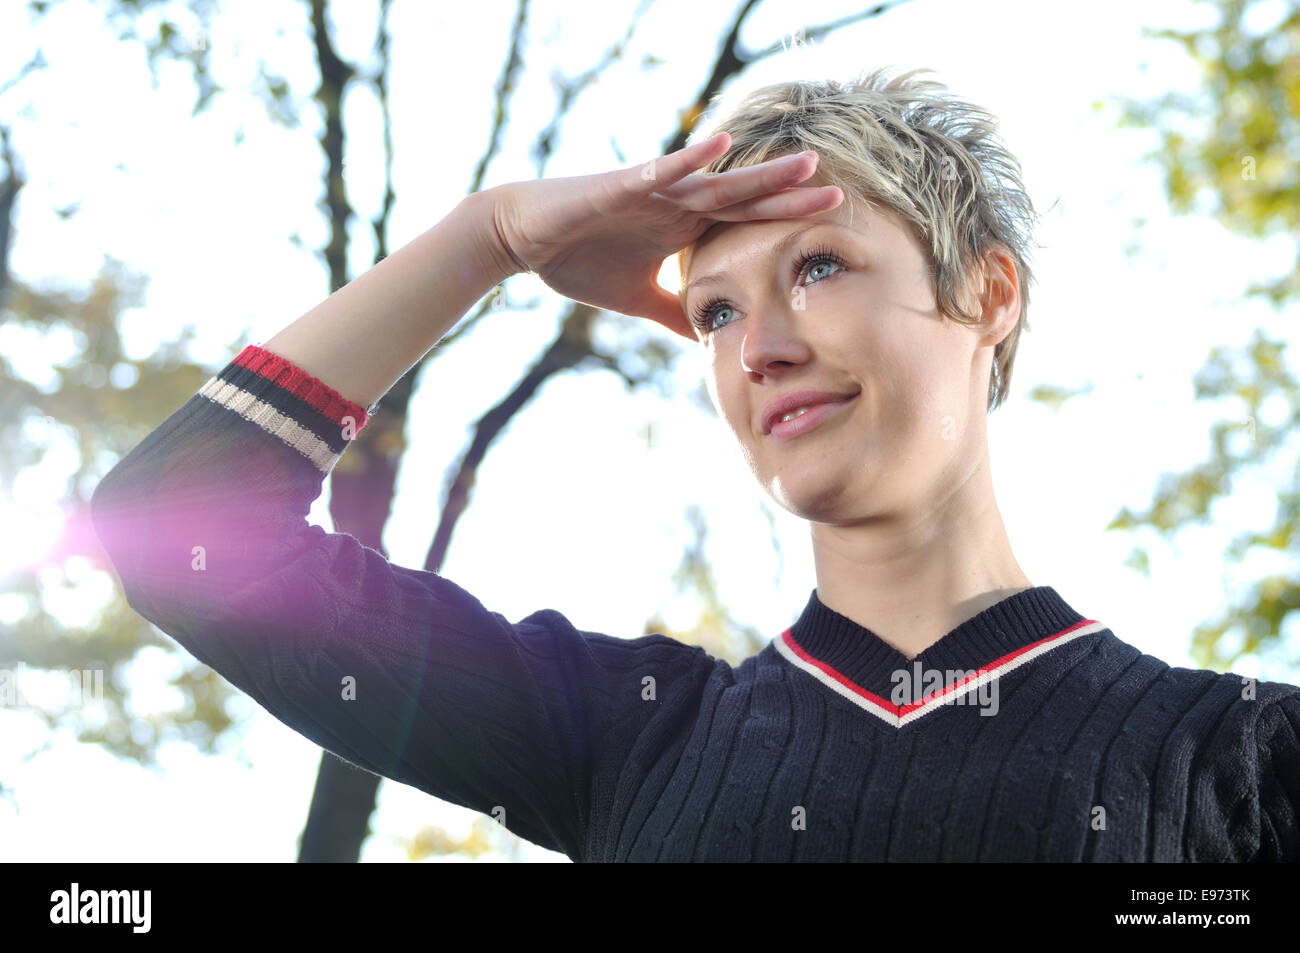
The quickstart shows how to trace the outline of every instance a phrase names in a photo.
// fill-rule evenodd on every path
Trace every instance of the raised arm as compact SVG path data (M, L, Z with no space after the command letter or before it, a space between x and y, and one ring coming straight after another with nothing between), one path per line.
M702 651L656 634L628 640L579 631L557 610L540 609L515 624L439 574L397 566L346 533L329 533L305 519L329 469L345 449L345 418L364 420L364 409L265 348L249 346L110 471L92 496L92 517L131 607L293 730L355 765L495 818L529 840L581 860L608 818L591 812L607 804L629 748L644 727L686 706L713 663ZM640 696L646 674L660 683L659 702L647 705ZM528 545L526 534L502 545Z
M494 211L500 192L491 190L469 194L441 221L343 287L262 345L268 350L288 360L312 376L331 383L343 396L369 409L458 322L468 309L492 288L523 269L512 260L495 233Z
M369 408L488 290L515 270L533 269L553 286L594 304L644 315L680 331L686 327L676 298L653 283L661 260L709 226L708 208L739 219L818 204L785 191L761 200L812 172L767 164L692 182L691 164L711 161L716 150L694 146L664 158L653 182L634 168L601 175L513 184L466 197L445 219L262 344L247 347L108 472L91 497L91 516L131 607L290 727L355 765L500 819L516 834L579 859L600 830L618 791L639 790L638 779L621 775L630 760L641 766L678 735L661 721L686 716L716 663L701 650L657 634L629 640L576 630L560 612L543 608L514 624L439 574L396 566L346 533L328 533L306 519L325 477L364 427ZM646 675L658 683L654 701L641 697ZM502 545L528 545L527 533Z

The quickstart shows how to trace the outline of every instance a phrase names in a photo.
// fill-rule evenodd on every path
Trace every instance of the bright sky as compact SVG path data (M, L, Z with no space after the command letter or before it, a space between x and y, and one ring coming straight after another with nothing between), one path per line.
M1035 585L1052 585L1077 610L1172 665L1189 665L1189 633L1249 577L1227 578L1219 554L1233 534L1271 524L1276 475L1260 474L1215 509L1215 526L1183 532L1175 545L1103 532L1122 505L1144 510L1160 477L1205 459L1212 423L1237 411L1194 402L1191 378L1213 345L1241 346L1257 325L1284 334L1284 320L1264 306L1236 300L1247 283L1281 273L1295 255L1290 241L1246 242L1202 217L1170 218L1156 170L1140 159L1153 137L1117 127L1109 98L1194 88L1198 75L1172 44L1142 38L1142 26L1194 27L1211 15L1202 3L1097 1L1084 16L1051 3L916 1L800 50L772 57L743 77L744 88L794 77L847 76L866 66L931 67L954 92L996 113L1043 218L1027 334L1022 337L1010 400L988 418L997 497L1018 561ZM296 230L309 250L322 242L320 154L311 134L271 127L260 107L235 93L191 120L192 88L178 66L153 90L139 48L117 41L88 3L71 0L35 31L16 3L0 11L0 76L11 77L39 44L51 65L0 99L30 180L19 202L12 267L21 279L88 284L106 253L151 276L144 302L123 324L131 356L144 357L188 323L199 333L195 354L215 371L234 356L241 331L262 342L317 303L327 290L322 266L288 239ZM807 524L776 506L754 482L723 423L678 398L628 394L611 373L555 378L513 423L480 472L473 505L458 526L443 574L513 621L543 606L563 611L579 629L635 637L656 610L687 623L690 606L673 606L670 575L692 534L683 509L694 502L709 515L709 550L724 600L738 620L774 636L796 619L815 584ZM14 798L0 801L0 860L294 860L320 751L241 695L251 725L243 743L212 759L181 743L165 746L158 776L66 737L28 761L45 732L30 711L0 709L0 780ZM475 4L473 19L399 0L393 12L397 195L394 249L435 223L464 193L483 142L515 4L501 0ZM411 440L385 542L394 563L421 566L436 521L445 469L461 452L473 421L507 389L552 336L564 302L530 277L511 281L512 298L544 300L542 311L497 314L436 363L411 406ZM624 63L580 99L547 176L601 172L650 157L697 86L733 6L663 0L646 16ZM532 176L530 138L553 111L548 74L586 70L622 32L635 3L623 0L597 19L550 2L533 6L527 76L488 186ZM257 55L275 63L305 95L314 83L302 3L234 3L208 40L222 82L237 86ZM402 842L427 823L464 831L477 814L385 781L363 861L403 861ZM380 184L374 104L362 93L349 102L349 189L364 218L377 208ZM54 451L0 505L5 524L38 538L70 460ZM73 344L0 326L0 352L37 383ZM810 6L772 0L752 20L743 38L760 46L799 29ZM73 571L78 585L55 603L71 624L88 623L112 590L112 578ZM169 706L166 652L149 651L131 675L141 705ZM352 2L336 34L343 55L365 57L373 36L372 4ZM1038 383L1094 388L1056 414L1023 398ZM1294 682L1281 658L1243 660L1239 673ZM682 395L704 376L703 352L689 349L678 367ZM1137 540L1151 549L1151 579L1122 565ZM832 20L858 7L854 3L817 3L814 21ZM374 252L358 226L353 268L364 271ZM0 623L13 624L22 607L0 594ZM763 512L773 513L784 558L774 552ZM651 52L669 63L647 74L637 66ZM528 844L531 860L567 859ZM53 211L75 203L81 210L65 223ZM312 520L330 526L324 494ZM656 446L647 449L644 424L653 423ZM602 514L575 526L574 511Z

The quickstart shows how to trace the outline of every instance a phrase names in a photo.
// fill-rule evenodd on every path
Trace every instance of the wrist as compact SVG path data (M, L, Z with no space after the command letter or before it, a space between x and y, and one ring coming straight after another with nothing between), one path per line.
M502 226L501 207L503 185L469 194L463 201L474 222L474 235L479 257L490 276L492 286L497 285L513 275L530 272L528 266L517 258L505 237Z

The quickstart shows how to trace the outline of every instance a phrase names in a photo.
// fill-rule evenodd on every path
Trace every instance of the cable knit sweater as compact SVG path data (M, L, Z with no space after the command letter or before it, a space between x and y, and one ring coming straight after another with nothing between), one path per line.
M577 630L561 612L545 607L513 623L440 574L396 566L353 537L308 524L307 514L332 468L372 413L263 347L251 344L115 466L92 495L92 518L132 608L294 730L356 766L494 817L519 836L580 861L1268 861L1300 859L1300 687L1167 665L1077 612L1049 585L1022 590L973 616L910 661L871 631L822 604L815 588L794 624L777 626L767 647L736 666L660 633L630 639Z

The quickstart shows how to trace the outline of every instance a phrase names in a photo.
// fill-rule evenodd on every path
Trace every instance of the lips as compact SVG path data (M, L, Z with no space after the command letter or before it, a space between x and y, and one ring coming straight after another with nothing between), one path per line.
M774 423L779 421L781 417L802 407L810 408L816 405L836 403L855 397L857 392L847 393L830 392L822 390L804 389L785 394L771 401L764 409L762 416L762 424L764 436L770 435Z

